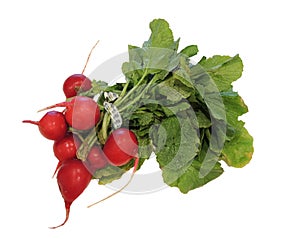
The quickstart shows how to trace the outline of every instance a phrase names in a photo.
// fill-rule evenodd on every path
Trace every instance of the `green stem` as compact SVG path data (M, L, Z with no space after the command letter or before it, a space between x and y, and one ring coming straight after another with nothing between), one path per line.
M83 161L85 161L87 157L90 150L96 142L97 141L96 128L97 127L95 127L82 142L82 143L79 148L77 152L77 158Z
M118 98L114 104L117 106L119 106L122 102L123 104L124 100L128 98L132 93L135 89L141 85L145 78L148 74L148 73L147 69L146 69L143 75L137 84L124 96L124 95L126 91L122 91L122 96ZM128 81L125 86L127 90L127 88L129 83L129 81Z
M151 80L138 96L134 98L135 99L131 101L130 104L126 104L124 107L119 109L119 112L121 112L128 108L131 104L132 105L137 102L140 101L140 100L149 89L155 81L156 80L154 76ZM135 89L133 87L133 89L131 91Z
M120 95L119 94L119 99L116 100L116 102L126 94L127 89L129 85L129 79L124 86Z
M104 144L108 136L108 129L110 121L110 117L109 113L106 112L104 115L102 123L102 126L100 131L99 134L100 143L103 144Z
M70 133L71 132L79 138L82 143L84 140L84 139L80 133L76 131L71 128L69 128Z

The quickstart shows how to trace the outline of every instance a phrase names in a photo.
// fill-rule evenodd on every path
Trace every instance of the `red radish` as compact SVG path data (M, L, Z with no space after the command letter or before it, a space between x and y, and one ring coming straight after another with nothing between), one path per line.
M121 188L110 195L88 206L89 207L93 206L115 195L120 192L127 187L132 180L135 173L137 169L139 161L138 154L138 142L135 134L131 131L125 128L119 128L114 131L110 134L103 147L103 151L109 162L113 165L117 166L121 166L127 164L130 160L134 158L135 160L132 173L130 178L126 184Z
M137 139L134 133L131 131L125 128L121 128L114 130L109 136L106 141L103 148L103 151L111 164L115 166L121 166L127 164L131 159L136 157L138 152L138 144Z
M100 120L100 109L97 103L92 99L88 97L84 96L74 96L71 101L61 102L45 108L41 110L40 111L57 107L66 107L65 112L65 117L68 124L72 127L78 130L87 130L93 128Z
M91 171L92 172L93 172L99 169L104 168L107 164L107 159L105 155L100 146L96 145L94 145L91 149L87 157L88 166Z
M50 227L52 229L62 226L66 223L69 217L70 212L70 208L75 199L79 197L86 188L90 182L92 178L92 176L83 163L80 160L74 159L64 161L61 167L58 172L57 177L58 186L65 203L66 215L64 222L58 226Z
M64 116L63 113L56 111L49 111L38 121L24 120L21 122L25 123L29 123L37 125L41 134L46 138L52 140L58 140L62 138L66 133L68 127Z
M63 89L64 93L67 98L73 97L77 95L77 93L86 91L90 89L91 89L92 85L91 84L91 80L84 75L82 74L74 74L72 75L66 79L63 85Z
M76 96L78 92L83 92L88 90L92 87L90 79L89 79L84 75L83 75L88 62L92 52L96 46L99 42L98 40L92 48L89 54L84 67L81 74L74 74L67 78L64 83L63 86L63 90L66 97L68 98Z
M64 160L72 159L76 157L76 154L77 150L80 146L80 141L76 136L71 133L67 133L66 136L61 139L54 142L53 147L54 154L59 161L56 168L53 177L57 171L62 164Z

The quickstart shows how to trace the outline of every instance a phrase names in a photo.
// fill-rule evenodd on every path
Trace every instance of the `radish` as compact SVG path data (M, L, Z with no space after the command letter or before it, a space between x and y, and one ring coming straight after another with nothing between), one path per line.
M80 130L88 130L94 127L100 120L100 109L97 103L92 99L88 97L84 96L74 96L71 101L67 101L55 104L51 106L45 108L41 110L40 111L49 109L57 107L66 107L65 112L65 117L68 124L75 129Z
M49 227L52 229L63 226L68 220L70 212L70 208L75 199L79 197L86 188L90 182L92 178L92 176L83 163L80 160L74 159L64 161L61 167L58 172L57 177L58 186L65 203L66 216L64 222L60 225L53 227Z
M63 85L63 89L64 93L67 98L73 97L77 95L77 93L86 91L92 88L91 81L91 80L84 75L82 74L73 74L66 79Z
M71 133L67 133L66 136L61 139L54 142L53 146L53 150L54 154L59 161L53 175L54 176L57 171L62 164L65 160L72 159L76 157L77 150L80 146L80 141L76 136Z
M109 136L106 141L103 148L103 151L111 164L115 166L121 166L127 164L132 158L136 158L137 157L138 149L138 144L137 139L134 133L131 131L125 128L120 128L115 130L114 130Z
M66 97L68 98L76 96L78 92L83 92L88 90L92 88L91 80L84 75L83 75L90 57L92 52L96 46L99 42L100 41L97 41L90 51L84 67L81 74L74 74L68 77L65 81L63 85L63 90Z
M104 168L107 164L107 159L105 155L100 146L96 145L94 145L91 149L87 157L87 165L91 172L94 172L99 169Z
M132 180L135 173L137 169L139 161L138 152L138 142L136 137L134 133L128 129L124 128L120 128L113 131L109 136L104 144L103 151L108 160L109 163L115 166L122 166L128 163L131 159L135 159L132 173L130 178L126 184L121 188L110 195L88 206L89 207L93 206L115 195L120 192L126 187L127 187Z
M39 130L42 135L46 138L52 140L58 140L60 139L66 134L68 127L64 116L63 113L56 111L48 111L39 121L25 120L21 121L24 123L28 123L38 125Z

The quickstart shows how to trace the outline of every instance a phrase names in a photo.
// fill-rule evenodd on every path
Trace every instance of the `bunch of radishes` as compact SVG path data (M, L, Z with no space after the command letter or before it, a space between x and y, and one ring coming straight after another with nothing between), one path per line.
M70 207L73 202L85 189L93 178L94 171L105 167L110 164L116 166L121 166L127 164L131 159L135 160L133 175L137 168L138 162L138 144L137 139L134 133L128 129L124 128L119 128L112 131L108 136L104 145L101 145L98 140L88 141L86 137L91 134L95 135L97 130L101 130L101 123L102 113L98 104L94 99L86 96L81 96L77 93L88 91L92 86L91 81L83 74L75 74L66 79L63 85L63 90L67 100L42 109L47 110L58 107L65 107L62 112L53 110L49 111L38 121L24 120L23 122L37 125L41 134L46 138L54 141L53 148L54 154L58 160L58 163L53 176L57 173L57 180L60 191L65 203L66 215L64 222L58 226L50 228L56 228L64 225L68 220L70 211ZM78 153L83 149L87 151L84 157ZM106 198L110 197L123 189L127 184L124 187Z

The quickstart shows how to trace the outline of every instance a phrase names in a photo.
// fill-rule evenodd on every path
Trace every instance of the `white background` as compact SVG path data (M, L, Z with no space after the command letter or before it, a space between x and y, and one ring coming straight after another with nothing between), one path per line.
M298 99L299 63L299 24L300 20L297 1L288 0L282 1L163 1L32 1L13 1L0 2L0 14L1 34L0 41L1 95L1 165L0 172L1 194L0 198L1 238L116 238L120 237L141 238L180 238L192 236L202 238L299 238L300 204L299 187L300 177ZM181 47L190 44L198 44L201 55L211 56L215 54L230 55L240 54L245 66L242 78L235 84L235 88L243 97L249 108L249 113L242 118L246 121L246 126L255 139L255 151L252 162L242 169L225 168L225 174L202 188L183 195L175 188L165 189L155 193L143 195L120 194L91 209L85 208L88 204L112 192L109 188L92 183L82 195L72 205L70 220L64 227L54 230L47 228L61 223L64 217L63 201L56 185L56 180L51 178L56 162L52 150L52 143L41 136L35 126L21 124L22 119L39 119L42 115L35 112L40 108L63 100L62 85L65 78L81 71L91 47L99 38L100 42L94 53L86 70L87 74L104 61L127 50L127 44L139 45L150 36L148 25L151 20L158 17L167 19L176 37L181 37Z

